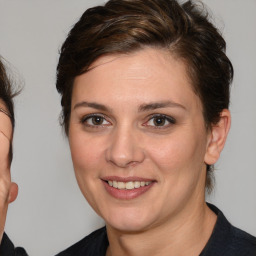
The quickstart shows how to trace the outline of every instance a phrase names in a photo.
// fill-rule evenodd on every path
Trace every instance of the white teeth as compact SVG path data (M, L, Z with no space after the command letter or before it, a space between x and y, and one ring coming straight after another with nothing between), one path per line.
M117 181L113 181L113 186L114 188L118 188L118 186Z
M130 181L132 182L128 182L125 184L125 188L128 189L134 189L134 182Z
M118 189L124 189L125 187L125 183L123 182L117 182L118 186Z
M150 185L153 182L147 181L148 182L142 181L137 181L133 182L133 181L126 182L112 181L108 181L109 186L111 186L118 189L122 190L124 189L128 190L135 189L146 186Z
M137 181L135 182L134 183L134 188L138 188L142 185L139 184L142 182Z

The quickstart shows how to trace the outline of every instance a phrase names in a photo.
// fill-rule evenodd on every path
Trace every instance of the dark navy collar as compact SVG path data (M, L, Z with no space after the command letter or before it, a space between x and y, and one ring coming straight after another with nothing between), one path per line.
M210 238L205 247L199 256L256 256L256 238L241 230L231 225L222 212L215 206L211 204L207 203L208 207L217 215L217 220L214 229Z

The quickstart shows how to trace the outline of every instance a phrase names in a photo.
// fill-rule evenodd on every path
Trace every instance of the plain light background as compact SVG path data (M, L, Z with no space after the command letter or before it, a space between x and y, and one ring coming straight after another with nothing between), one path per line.
M100 226L104 224L88 205L79 190L74 176L68 143L58 123L58 118L60 111L60 98L55 89L55 73L58 56L58 51L69 30L87 8L105 2L92 0L0 0L0 54L9 61L12 72L16 78L16 82L25 84L21 94L15 99L16 109L16 126L14 142L14 159L12 167L13 179L20 185L18 200L10 206L6 227L6 231L16 245L23 245L30 255L42 256L53 255L69 246ZM256 0L203 0L209 7L213 14L215 24L220 28L227 42L227 53L233 63L235 71L231 100L232 126L225 149L220 160L217 165L215 190L208 200L216 204L233 224L256 236L256 113L256 47Z

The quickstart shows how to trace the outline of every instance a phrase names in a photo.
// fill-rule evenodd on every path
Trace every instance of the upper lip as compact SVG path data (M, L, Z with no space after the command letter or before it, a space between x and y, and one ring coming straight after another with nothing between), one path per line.
M134 181L132 182L138 181L151 182L156 180L145 178L133 176L128 177L112 176L106 176L101 178L101 179L105 181L112 181L125 182Z

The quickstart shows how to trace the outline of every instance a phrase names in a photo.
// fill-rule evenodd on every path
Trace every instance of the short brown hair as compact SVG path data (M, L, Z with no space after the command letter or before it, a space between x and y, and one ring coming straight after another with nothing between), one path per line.
M169 50L170 54L182 59L186 65L188 74L191 80L195 93L200 97L203 107L203 113L206 125L216 124L219 120L221 111L229 106L230 86L233 76L233 67L225 53L226 43L218 30L208 19L208 15L203 6L190 1L180 4L175 0L110 0L103 6L98 6L87 10L71 30L61 49L59 61L57 68L57 79L56 88L61 95L62 113L62 123L68 136L72 91L74 78L86 72L91 64L99 57L108 54L121 54L133 52L149 46ZM208 177L210 177L210 166L206 166L209 172ZM207 187L210 188L210 179L208 179Z

